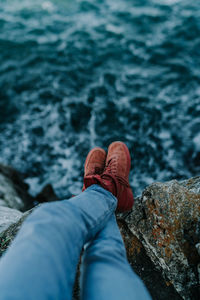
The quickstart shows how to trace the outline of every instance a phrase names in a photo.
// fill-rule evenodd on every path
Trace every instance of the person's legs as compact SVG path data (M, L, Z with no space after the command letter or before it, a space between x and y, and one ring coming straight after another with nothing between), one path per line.
M83 244L87 242L95 236L104 226L116 208L117 204L116 198L109 192L97 185L93 185L78 196L71 199L42 205L38 208L27 218L12 245L0 260L0 299L5 300L54 299L71 299L77 264Z
M85 246L85 252L82 261L81 284L81 300L108 300L112 299L119 300L149 300L151 298L144 285L138 277L132 270L126 258L126 253L122 238L118 228L114 214L113 214L106 224L106 226L97 234L96 238Z

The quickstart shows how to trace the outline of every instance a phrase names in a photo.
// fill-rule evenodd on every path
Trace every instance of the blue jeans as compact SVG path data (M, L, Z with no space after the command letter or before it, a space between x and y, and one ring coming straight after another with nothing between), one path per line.
M81 283L81 299L94 300L118 299L128 300L133 299L138 300L146 300L151 299L145 287L142 282L132 270L127 261L124 245L115 219L114 212L116 208L117 202L116 198L109 192L97 185L93 185L77 196L69 200L65 200L57 202L46 203L35 209L33 213L28 217L22 226L16 238L10 247L0 260L0 300L39 300L50 299L55 300L66 299L72 299L73 288L77 266L83 245L85 245L85 251L82 260Z

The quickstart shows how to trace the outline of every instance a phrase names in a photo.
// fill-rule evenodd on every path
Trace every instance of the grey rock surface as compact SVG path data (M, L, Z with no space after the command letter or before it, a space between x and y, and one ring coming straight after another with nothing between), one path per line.
M23 180L23 176L22 174L11 167L0 164L0 205L3 206L13 208L19 210L23 212L33 207L33 202L34 200L32 196L28 193L28 189L29 187Z
M14 187L10 179L4 175L5 174L0 173L0 205L3 206L13 208L15 208L19 210L23 208L24 205L22 200L19 196Z
M138 198L131 212L126 216L124 216L124 221L129 230L141 243L144 248L147 255L153 263L155 267L161 274L167 285L172 285L180 296L184 299L200 299L199 272L200 257L198 252L200 239L200 176L181 182L175 180L164 183L155 183L146 188L143 193L141 198Z
M7 229L10 225L17 222L22 217L23 213L15 209L7 208L9 207L0 206L0 233Z
M21 226L26 217L30 214L32 210L30 210L25 213L23 213L19 219L15 222L13 217L13 223L11 224L7 223L6 228L5 230L0 232L0 258L3 253L4 253L11 243L15 237ZM11 222L11 217L10 220ZM10 226L7 226L8 225Z

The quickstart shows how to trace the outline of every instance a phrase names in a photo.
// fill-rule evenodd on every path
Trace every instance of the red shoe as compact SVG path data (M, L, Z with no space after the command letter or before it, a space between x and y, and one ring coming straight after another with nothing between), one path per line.
M106 154L105 150L99 147L94 147L88 154L85 162L84 171L84 177L91 175L98 174L102 174L103 171L105 166L106 158ZM85 185L84 183L82 190L83 192L86 188Z
M106 166L103 173L100 175L90 175L84 177L84 183L86 188L93 184L100 184L104 188L112 193L118 199L118 203L117 210L119 212L127 211L131 209L133 205L134 201L133 194L131 188L129 184L129 175L131 163L130 153L127 147L124 143L120 142L114 142L109 146L106 161Z

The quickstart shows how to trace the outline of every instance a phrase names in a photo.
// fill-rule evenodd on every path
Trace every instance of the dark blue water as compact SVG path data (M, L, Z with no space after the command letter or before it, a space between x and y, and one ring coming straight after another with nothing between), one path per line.
M200 174L200 2L188 0L177 1L167 0L53 0L49 1L39 0L0 0L0 162L12 165L25 173L33 193L37 193L45 183L52 183L58 194L78 193L82 185L83 164L88 151L95 145L107 147L112 140L121 140L126 142L130 149L132 156L131 184L136 195L140 193L144 187L154 181L166 181L174 178L181 179Z

